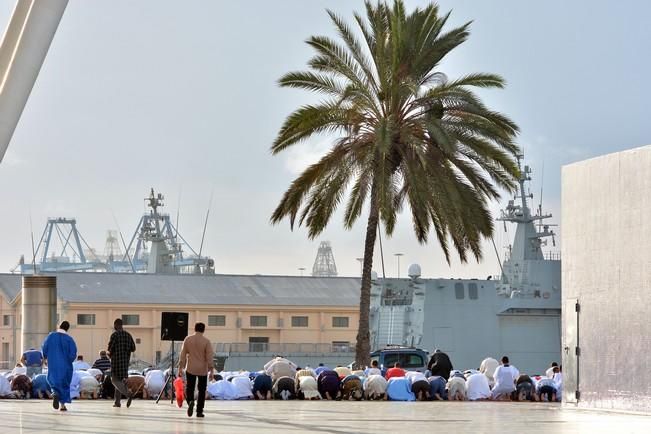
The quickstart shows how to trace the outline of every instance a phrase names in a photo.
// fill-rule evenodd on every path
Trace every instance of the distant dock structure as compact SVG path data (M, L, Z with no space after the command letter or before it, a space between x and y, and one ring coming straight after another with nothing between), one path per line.
M319 246L312 271L312 277L338 277L337 269L330 241L322 241Z
M31 261L21 257L19 264L13 271L18 271L22 274L65 272L114 272L164 274L214 274L214 260L194 250L179 232L168 214L158 211L163 205L164 196L160 193L156 194L152 188L149 197L145 198L146 204L151 209L143 214L127 246L121 234L113 230L108 231L105 250L103 255L97 253L86 241L78 228L76 218L49 218L32 256Z

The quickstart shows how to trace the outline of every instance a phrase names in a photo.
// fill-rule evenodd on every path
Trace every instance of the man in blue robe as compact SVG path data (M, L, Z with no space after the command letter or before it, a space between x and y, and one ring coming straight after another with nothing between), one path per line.
M43 343L42 352L48 363L47 381L53 392L53 407L62 411L67 411L65 404L71 402L70 393L70 385L73 373L73 367L72 363L76 360L77 348L73 338L67 334L70 325L67 321L63 321L57 331L49 334Z

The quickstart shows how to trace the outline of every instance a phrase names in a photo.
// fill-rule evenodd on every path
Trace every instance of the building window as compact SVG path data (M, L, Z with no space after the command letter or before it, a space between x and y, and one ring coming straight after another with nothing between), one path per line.
M77 314L77 325L95 325L95 314Z
M255 327L266 327L267 325L267 316L250 316L250 326Z
M141 344L141 340L140 338L136 338L135 341L136 344Z
M469 299L474 300L478 299L478 288L476 283L469 283L468 287L468 291Z
M11 315L3 315L3 326L10 326L11 324Z
M335 352L351 352L350 342L346 341L333 341L332 344L332 351Z
M135 326L139 325L139 315L137 314L123 314L122 317L123 325L128 326Z
M292 316L292 327L308 327L308 316Z
M225 315L208 315L208 325L211 326L225 326Z
M455 298L459 300L464 299L465 295L464 294L464 287L463 283L455 283Z
M332 320L332 327L345 327L343 328L349 327L349 317L333 317Z
M249 337L249 352L265 352L268 350L269 338L267 337Z

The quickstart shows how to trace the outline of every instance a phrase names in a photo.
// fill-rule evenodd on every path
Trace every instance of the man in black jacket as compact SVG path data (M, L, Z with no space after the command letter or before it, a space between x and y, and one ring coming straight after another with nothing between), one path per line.
M126 405L128 409L131 404L133 396L126 386L125 381L128 377L128 370L131 353L136 351L135 343L131 335L123 329L123 320L119 318L114 321L114 327L115 331L111 335L107 349L111 360L111 381L115 388L115 400L114 407L121 407L120 403L121 395L125 395L128 399Z
M431 372L431 376L438 376L443 377L446 381L449 379L450 373L453 369L453 367L448 355L440 350L441 349L436 349L433 354L428 364L428 368Z

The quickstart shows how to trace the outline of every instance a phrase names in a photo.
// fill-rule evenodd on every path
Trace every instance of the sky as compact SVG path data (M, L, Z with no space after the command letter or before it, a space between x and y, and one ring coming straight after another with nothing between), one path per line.
M290 230L288 221L272 227L268 218L292 180L329 148L328 138L317 138L273 157L269 149L285 117L300 105L316 101L308 92L278 88L277 81L285 72L305 69L312 52L304 42L310 35L336 35L325 9L331 9L352 23L352 11L364 11L362 0L196 1L70 1L0 169L0 273L15 267L21 254L31 256L31 232L38 239L49 217L75 217L81 234L96 251L103 252L107 230L119 228L129 240L144 209L144 199L152 187L166 196L165 210L179 220L179 232L197 249L201 242L204 218L211 207L203 252L215 259L216 273L299 275L304 267L309 275L320 240L330 240L340 276L359 276L364 243L365 217L349 232L343 228L341 211L336 214L320 238L309 240L305 229ZM479 92L487 105L510 116L522 128L518 140L534 173L530 187L537 207L543 190L543 209L553 214L553 222L560 222L561 166L592 157L651 144L651 93L647 81L650 76L651 3L639 1L549 1L545 2L440 0L441 11L453 10L448 29L472 20L470 39L444 59L439 70L452 78L475 72L499 73L508 81L506 89ZM420 263L424 277L482 277L499 274L498 260L490 241L484 242L484 260L446 263L435 237L424 247L416 241L408 214L401 216L392 238L383 238L386 277L405 276L408 264ZM495 241L501 256L514 231L496 224ZM4 32L13 8L13 1L0 1L0 26ZM378 247L372 268L382 274ZM491 204L496 215L510 198ZM406 0L408 9L423 5L424 1ZM555 250L559 250L562 227L554 228L558 235Z

